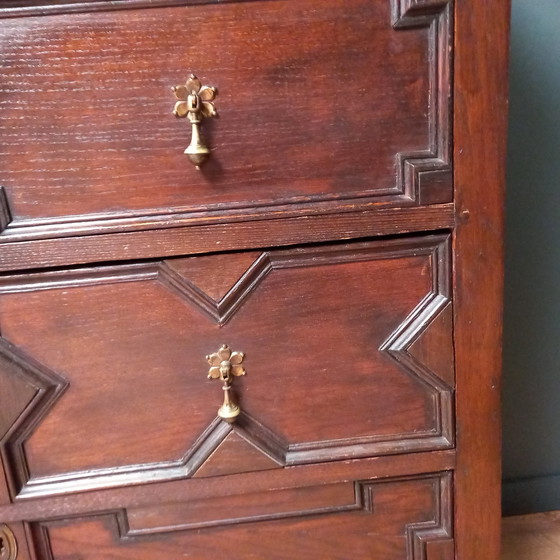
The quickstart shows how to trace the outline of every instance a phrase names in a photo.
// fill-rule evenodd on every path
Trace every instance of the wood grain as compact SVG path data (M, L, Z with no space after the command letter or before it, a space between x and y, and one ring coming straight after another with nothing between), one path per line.
M0 132L4 139L0 182L6 190L14 221L79 223L84 216L135 213L141 217L158 210L167 214L231 210L332 201L333 209L343 200L375 198L381 204L406 205L420 202L424 188L428 202L451 201L451 177L449 163L449 18L445 9L417 21L411 29L395 30L391 25L391 3L362 0L279 0L266 2L203 4L122 12L57 15L6 20L1 29L3 67L0 72ZM209 163L199 173L182 153L191 138L188 124L171 116L174 100L170 87L181 83L194 71L206 82L219 88L217 105L221 118L202 123L213 153ZM128 56L117 56L125 44ZM45 88L45 70L48 66L48 84Z
M13 276L0 282L3 337L68 380L69 390L48 414L24 416L6 444L12 459L12 477L19 482L18 495L41 495L191 476L205 459L201 454L213 452L221 440L211 427L221 400L220 386L208 381L205 357L225 343L246 353L248 376L235 383L235 392L249 418L238 423L252 442L279 440L273 455L288 465L353 457L450 447L453 439L452 389L423 363L408 359L407 349L447 304L450 280L448 238L444 235L268 252L269 268L244 275L248 260L232 254L232 266L242 274L225 298L227 322L206 312L198 295L202 288L191 284L184 292L158 281L160 264L87 269ZM193 269L199 276L205 262L210 275L216 273L213 258L226 267L223 256L193 258ZM345 285L344 316L336 312L340 305L337 296L340 286ZM189 275L187 258L174 270ZM123 306L127 310L116 315L113 310ZM32 310L35 322L24 320Z
M144 231L135 233L107 234L100 233L84 236L47 239L0 244L0 272L113 261L126 261L193 254L301 244L302 240L312 243L415 232L422 232L448 229L455 223L454 208L452 204L404 209L387 209L375 213L365 212L302 216L297 218L251 221L245 222L175 228L163 230Z
M457 382L457 434L458 468L456 474L456 543L458 560L486 559L498 560L500 552L500 395L503 270L503 208L507 114L507 69L510 2L506 0L497 0L490 3L456 2L455 121L455 192L459 222L455 235L454 252L455 266L455 339Z
M258 492L264 493L278 489L335 483L347 480L370 480L449 471L455 467L455 450L440 451L331 462L327 463L295 466L287 468L219 477L158 482L141 486L136 485L57 496L53 496L46 500L21 499L9 504L0 504L0 519L8 523L15 521L82 516L89 514L134 507L147 507L166 502L199 500L208 498Z
M344 550L354 558L364 560L379 557L385 560L432 560L431 555L426 556L426 543L440 539L449 540L450 521L449 478L445 475L359 484L356 509L343 505L336 507L334 513L330 508L291 518L268 520L261 519L255 526L250 517L233 526L223 525L196 531L179 531L165 535L144 535L141 540L128 534L128 524L118 517L107 515L67 521L31 524L37 554L57 559L75 555L78 550L82 559L97 558L100 551L109 556L117 555L122 558L151 558L155 555L174 556L185 551L197 558L226 560L234 549L238 558L272 557L284 560L303 559L323 559L326 551L340 550L340 538L344 534ZM167 525L165 531L182 528ZM222 506L219 513L228 512ZM195 515L200 506L195 504ZM333 501L337 497L333 489Z

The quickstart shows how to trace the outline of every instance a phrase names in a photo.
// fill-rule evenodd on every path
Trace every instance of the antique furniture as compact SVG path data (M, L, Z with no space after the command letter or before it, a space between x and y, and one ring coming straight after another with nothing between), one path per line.
M0 177L0 426L3 475L0 480L0 558L13 560L174 559L497 560L499 552L499 408L502 200L505 133L508 2L463 0L22 0L0 2L0 130L2 137Z

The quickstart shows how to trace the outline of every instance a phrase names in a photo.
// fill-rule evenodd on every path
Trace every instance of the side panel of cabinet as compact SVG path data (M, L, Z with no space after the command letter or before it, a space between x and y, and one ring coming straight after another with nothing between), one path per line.
M456 475L456 510L457 560L487 559L496 560L500 558L501 485L500 468L501 454L500 395L503 273L503 216L507 130L508 44L510 13L510 0L483 2L473 1L456 2L456 52L455 68L456 92L454 116L455 144L455 185L458 217L460 221L454 238L455 314L455 346L457 354L457 439L458 465Z

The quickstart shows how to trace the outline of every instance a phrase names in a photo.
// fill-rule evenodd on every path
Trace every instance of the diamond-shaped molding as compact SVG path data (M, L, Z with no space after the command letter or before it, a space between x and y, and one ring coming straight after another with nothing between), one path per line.
M286 463L287 443L254 419L244 412L242 412L234 424L229 424L216 419L200 440L186 463L188 469L193 477L200 477L217 476L283 467Z
M379 348L405 372L423 382L432 393L435 401L438 430L451 445L454 440L453 400L454 381L453 348L453 335L451 325L451 304L449 298L449 273L444 252L448 250L445 245L440 245L433 251L432 258L434 269L434 288L390 335ZM432 352L442 352L443 360L431 360ZM422 343L428 351L433 342L434 348L428 352L423 352ZM439 371L434 371L432 363L436 365ZM451 363L444 363L446 357Z
M28 481L28 467L23 447L25 441L36 427L48 413L68 386L67 381L35 360L7 341L0 337L0 377L6 377L5 384L3 379L2 387L15 389L12 395L2 394L3 405L2 426L3 437L0 441L0 450L5 468L11 495L16 495L21 487Z
M226 474L234 474L230 465L223 462L229 459L220 453L220 447L233 439L242 445L236 452L238 460L234 470L237 473L285 467L288 446L282 439L242 411L234 425L229 424L216 417L213 421L183 457L177 460L149 464L133 465L124 469L120 468L99 469L94 471L73 472L70 478L63 476L44 477L36 480L20 477L25 486L20 482L16 487L16 493L19 498L33 498L69 492L84 491L101 487L112 487L140 483L196 477L222 476ZM25 423L24 438L30 432L28 423ZM19 455L15 458L19 463L23 458L19 449ZM45 414L41 413L39 422Z
M221 326L225 324L241 306L247 297L267 275L272 269L268 256L263 253L238 253L200 257L191 257L187 259L169 259L160 264L158 271L158 280L171 291L194 306Z
M12 218L6 193L5 188L0 186L0 233L5 230L8 225L12 220Z
M21 363L42 394L32 400L29 411L21 415L5 443L5 462L15 474L11 493L19 493L18 497L33 497L152 481L193 477L216 476L216 471L226 475L229 467L223 467L222 450L236 445L243 448L236 451L243 466L237 472L332 459L335 452L347 456L351 452L363 453L363 441L357 450L347 446L334 450L330 447L323 449L294 447L244 412L233 426L215 419L183 457L168 461L60 475L30 480L22 451L22 443L46 414L65 386L64 380L4 342L4 353ZM432 272L432 288L405 320L393 331L379 349L395 361L405 373L417 379L433 397L436 424L430 433L410 436L415 449L449 447L453 440L452 373L447 377L434 369L438 362L429 360L431 345L452 344L452 333L449 321L450 306L449 297L449 249L447 238L440 237L419 243L415 241L384 249L394 255L419 254L429 255ZM356 259L355 250L334 255L329 251L278 252L272 258L265 254L254 254L250 259L233 261L232 272L220 277L218 284L201 288L183 274L189 273L190 265L183 268L178 260L170 267L169 262L115 269L108 281L115 282L121 279L158 280L179 295L189 305L194 301L207 316L222 324L240 307L245 299L272 268L313 263L321 256L329 263ZM100 281L90 270L79 276L72 276L72 283L96 284ZM393 447L373 441L367 454L393 452ZM68 284L66 275L56 280L49 275L49 286ZM218 255L222 264L227 262L228 255ZM257 459L258 467L251 466L251 459ZM205 268L209 263L205 261L200 265ZM450 345L448 355L454 355Z

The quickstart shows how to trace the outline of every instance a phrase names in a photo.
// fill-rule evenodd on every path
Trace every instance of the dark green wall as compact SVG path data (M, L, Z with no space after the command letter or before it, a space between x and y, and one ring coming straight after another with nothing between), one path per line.
M512 514L560 508L560 0L513 0L510 78L510 119L506 208L506 282L505 287L503 408L504 430L504 514Z

